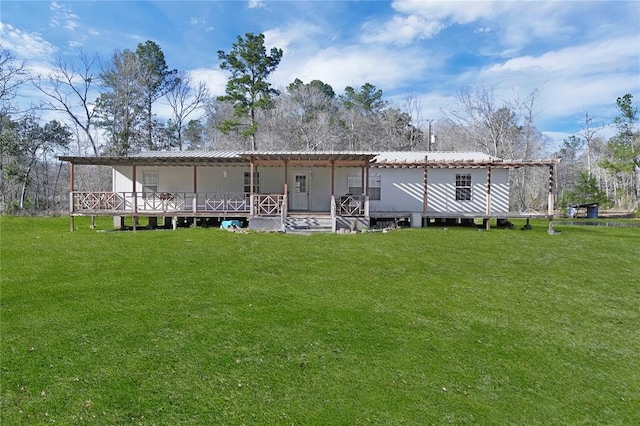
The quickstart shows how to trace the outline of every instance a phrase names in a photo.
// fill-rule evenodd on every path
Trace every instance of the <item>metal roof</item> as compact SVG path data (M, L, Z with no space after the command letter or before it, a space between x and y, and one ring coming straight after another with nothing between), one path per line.
M556 159L541 160L504 160L500 158L479 152L467 152L424 151L420 152L387 152L379 154L374 160L373 167L384 168L416 168L420 167L439 168L484 168L488 167L501 168L515 168L531 166L553 166L560 161Z
M560 160L505 160L479 152L465 152L425 151L403 152L396 151L384 152L349 151L230 151L157 151L134 154L127 156L103 156L99 157L65 156L58 157L62 161L66 161L79 165L167 165L182 166L223 164L245 164L252 161L273 164L286 161L303 162L310 164L324 165L333 160L344 165L356 164L368 161L374 167L398 168L417 167L449 168L470 167L512 167L554 165Z
M246 161L235 151L155 151L135 154L127 156L101 156L95 157L75 156L62 156L58 158L62 161L68 161L73 164L82 165L108 165L112 166L121 165L181 165L185 166L196 165L202 165L222 163L243 163Z
M426 157L429 162L435 161L437 162L444 161L486 161L499 160L499 158L486 154L478 152L462 152L440 151L414 151L412 152L383 152L378 154L375 158L375 163L382 164L420 163L424 163Z
M136 158L175 158L192 159L196 158L217 159L227 158L228 159L239 159L239 151L198 151L195 150L191 151L152 151L133 154L129 157Z

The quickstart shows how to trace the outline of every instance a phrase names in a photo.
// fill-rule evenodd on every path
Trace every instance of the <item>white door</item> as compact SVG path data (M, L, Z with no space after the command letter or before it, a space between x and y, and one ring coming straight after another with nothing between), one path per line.
M309 210L309 201L308 174L304 173L294 173L294 180L293 193L291 205L292 210Z

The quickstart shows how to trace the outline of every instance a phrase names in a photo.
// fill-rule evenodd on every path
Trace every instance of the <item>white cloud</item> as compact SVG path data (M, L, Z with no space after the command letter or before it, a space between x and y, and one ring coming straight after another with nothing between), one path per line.
M290 57L285 57L272 79L277 86L286 86L296 78L306 82L317 79L331 85L338 94L347 86L359 87L368 82L386 91L392 90L422 72L430 66L426 59L416 59L416 55L411 50L399 51L383 48L365 49L357 45L339 47L331 47Z
M502 10L511 8L510 2L496 1L459 1L439 0L426 2L418 0L395 0L392 5L395 10L401 13L408 14L415 14L421 16L426 19L446 21L463 24L473 22L479 19L498 15Z
M369 82L387 91L395 88L435 65L422 50L421 54L411 47L400 50L382 45L373 47L356 44L339 44L332 38L333 32L331 26L298 21L286 27L280 27L265 31L265 47L269 49L274 46L282 48L284 52L282 61L270 79L275 86L281 88L285 87L297 78L305 82L317 79L330 84L338 94L347 86L359 87L363 84Z
M394 43L403 45L411 42L417 39L425 39L433 37L445 27L444 23L434 20L428 20L422 17L415 15L410 15L405 17L395 16L386 23L370 22L365 23L363 27L364 33L361 40L367 43Z
M69 29L67 30L74 31L79 25L79 16L73 12L72 8L67 4L59 3L55 1L51 3L50 8L52 15L50 22L50 26L55 27L63 26L63 27Z
M591 74L611 71L623 67L631 61L638 60L638 40L636 35L614 39L609 39L576 46L571 46L556 50L552 50L537 56L528 55L510 59L503 63L494 65L489 68L489 72L508 73L515 73L542 70L549 72L567 72L584 74L585 73ZM635 62L636 68L639 63Z
M265 7L265 1L263 0L249 0L248 3L248 8L252 9L256 8L260 8Z
M361 40L371 43L383 43L406 44L415 40L432 38L446 28L454 24L465 24L500 14L502 9L511 7L505 2L476 1L472 2L432 1L410 1L398 0L393 2L393 7L398 13L386 22L381 23L373 21L366 22L363 27L364 33Z
M13 52L14 55L28 61L36 61L49 60L56 51L58 49L45 40L37 33L33 33L25 32L8 24L4 24L0 21L0 39L3 47Z
M639 86L638 76L640 71L640 53L637 48L637 37L630 36L573 46L547 52L537 56L529 55L510 59L500 64L495 64L481 70L468 73L461 77L476 82L484 81L494 85L504 91L508 88L519 87L530 92L536 88L540 88L540 104L544 106L544 115L553 116L565 116L589 110L594 111L598 105L614 103L617 97L625 93L637 91Z
M474 32L478 34L497 33L499 46L492 46L497 51L503 51L503 56L518 51L524 46L533 43L540 39L548 39L554 37L567 37L579 30L575 25L576 12L582 7L580 2L525 2L503 1L417 1L395 0L392 7L398 12L384 23L370 21L364 24L362 40L366 42L398 44L402 45L418 40L431 39L446 29L455 25L477 24ZM574 22L566 18L573 15Z
M273 47L281 48L285 53L285 55L294 54L303 51L312 51L317 49L318 45L317 39L325 35L325 29L312 23L307 22L297 21L283 28L280 27L264 31L265 41L265 47L268 51Z
M189 71L189 74L194 83L204 82L212 95L215 96L219 96L224 94L228 79L228 75L221 70L206 68L198 68Z

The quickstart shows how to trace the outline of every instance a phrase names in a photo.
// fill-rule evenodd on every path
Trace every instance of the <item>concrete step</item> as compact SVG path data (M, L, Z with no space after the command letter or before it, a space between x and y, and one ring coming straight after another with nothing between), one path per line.
M295 216L286 218L285 227L286 232L332 232L332 221L330 217L317 217Z

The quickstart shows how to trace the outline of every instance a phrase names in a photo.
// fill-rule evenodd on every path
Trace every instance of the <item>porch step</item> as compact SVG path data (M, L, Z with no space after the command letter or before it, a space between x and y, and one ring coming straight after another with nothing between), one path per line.
M319 216L291 216L286 218L285 226L285 230L287 233L296 232L332 232L332 221L331 217Z

